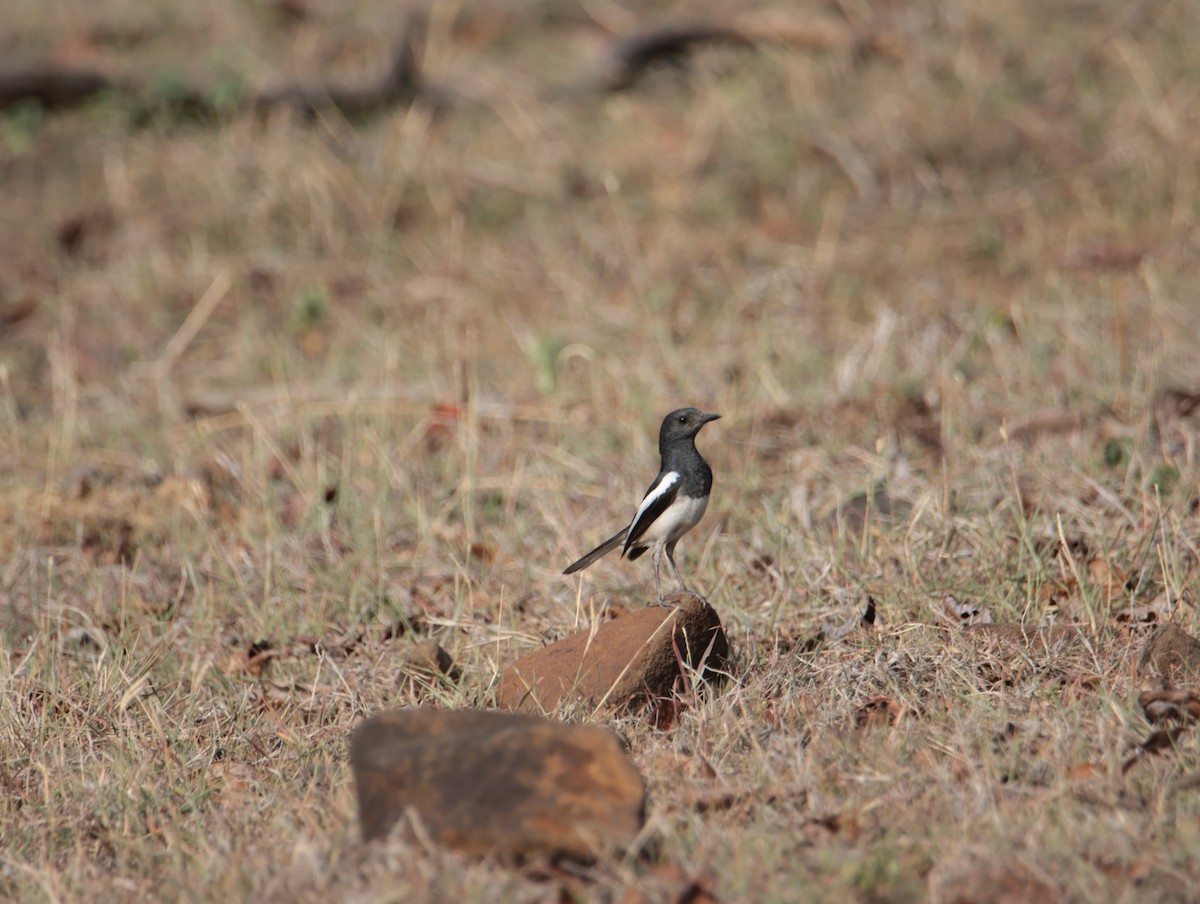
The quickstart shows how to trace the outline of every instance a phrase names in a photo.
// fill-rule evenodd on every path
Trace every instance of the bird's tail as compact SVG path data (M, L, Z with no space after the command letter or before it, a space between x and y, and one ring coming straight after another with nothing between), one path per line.
M621 545L625 539L628 529L626 527L566 568L562 574L567 575L572 574L586 568L599 559Z

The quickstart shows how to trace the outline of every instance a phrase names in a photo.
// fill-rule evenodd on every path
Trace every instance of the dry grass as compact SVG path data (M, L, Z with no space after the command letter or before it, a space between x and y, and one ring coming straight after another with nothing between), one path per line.
M466 99L445 115L412 108L365 122L233 117L213 127L141 118L111 101L50 118L22 109L0 121L0 633L0 895L16 900L545 900L555 885L398 843L364 848L357 839L345 736L362 715L407 703L484 706L496 673L517 654L569 631L607 600L636 603L652 584L647 567L605 562L576 582L557 573L623 516L654 469L654 430L666 409L692 403L726 416L701 439L718 479L708 518L682 546L683 566L726 619L738 658L732 686L686 708L671 731L616 718L649 782L658 858L707 879L720 900L924 900L1023 880L1072 900L1194 900L1200 885L1197 791L1198 741L1120 771L1129 746L1147 733L1136 707L1141 618L1170 616L1197 632L1197 430L1187 419L1149 418L1161 386L1200 387L1197 316L1200 16L1193 4L1097 2L1072 7L1014 2L881 7L839 7L887 53L703 50L686 76L664 73L631 94L596 100L554 96L601 44L574 7L515 3L491 13L434 5L425 69ZM133 70L264 86L297 72L352 77L385 56L395 11L389 4L313 4L309 22L285 28L260 4L24 4L6 20L0 46ZM1004 622L1079 624L1090 644L1033 653L976 639L941 619L947 594ZM458 686L406 684L403 655L415 634L436 636L464 670ZM838 506L883 480L891 513L862 535L836 529ZM823 624L851 618L867 593L879 603L880 626L809 653L801 644ZM608 901L646 880L643 866L607 863L584 895ZM633 21L612 5L594 11L620 28Z

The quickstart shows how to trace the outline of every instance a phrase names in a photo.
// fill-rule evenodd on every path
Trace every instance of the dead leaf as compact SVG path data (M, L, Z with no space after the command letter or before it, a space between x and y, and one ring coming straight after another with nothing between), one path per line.
M1184 434L1184 423L1200 406L1200 392L1193 392L1175 387L1167 387L1158 391L1152 401L1149 422L1149 433L1151 441L1162 446L1165 451L1183 445L1186 441Z
M1080 599L1078 581L1071 574L1059 580L1051 581L1043 585L1038 589L1037 598L1041 606L1047 610L1067 610L1072 603Z
M115 217L111 210L103 209L68 217L60 222L56 230L56 236L59 246L68 256L77 257L90 249L95 257L93 246L115 227Z
M758 806L773 806L785 801L802 802L807 801L808 793L805 789L793 788L744 788L738 789L725 787L717 789L704 788L685 797L684 806L698 813L718 812L744 808L748 810Z
M1087 560L1086 569L1090 586L1099 591L1104 599L1120 598L1127 596L1128 575L1123 570L1106 559L1095 557Z
M627 607L619 602L609 600L604 603L598 615L600 619L607 621L616 619L624 615L629 611Z
M1100 764L1088 762L1071 764L1066 771L1067 778L1074 781L1081 781L1104 775L1105 771L1104 767Z
M870 698L857 709L854 715L854 728L859 729L865 729L878 725L894 725L898 720L900 713L900 708L888 698L883 696L875 696Z
M1158 606L1148 605L1144 606L1121 606L1112 617L1112 621L1132 627L1144 627L1144 625L1157 623L1163 615Z
M1090 271L1135 270L1149 251L1148 246L1130 244L1117 241L1101 241L1083 247L1074 253L1068 260L1068 265L1071 269Z
M1127 773L1131 767L1144 756L1174 749L1175 742L1188 730L1189 726L1178 726L1173 728L1156 730L1144 741L1137 745L1131 756L1124 761L1121 768L1122 775Z
M651 868L640 880L636 886L629 889L619 900L619 904L717 904L712 881L709 877L696 877L673 863L662 863Z
M483 565L489 565L493 563L497 554L496 546L482 542L476 542L471 544L469 551L472 558Z
M452 403L439 403L432 406L428 415L425 430L425 439L433 441L443 441L453 436L461 419L462 413L460 407Z
M1019 419L1001 427L1001 437L1006 442L1022 442L1031 443L1043 436L1077 432L1084 426L1085 420L1081 412L1074 409L1051 409L1041 411L1027 417Z
M1171 688L1144 692L1139 696L1139 704L1142 708L1148 721L1152 724L1174 720L1183 720L1188 721L1200 719L1200 697L1191 691Z
M323 354L328 346L328 337L324 331L317 329L307 329L300 335L298 346L307 358L316 358Z
M292 636L289 646L289 655L312 654L317 654L323 646L320 637L314 634L298 634Z
M1152 409L1155 416L1161 425L1165 423L1175 423L1189 416L1200 407L1200 392L1195 392L1175 387L1168 387L1160 390L1156 393L1152 403Z
M27 297L11 306L0 309L0 330L6 331L16 326L34 313L38 306L38 302L35 298ZM4 334L0 334L1 339Z
M411 688L417 688L446 681L457 682L462 674L450 655L436 640L431 638L410 646L401 658L401 672L398 683Z
M851 813L836 813L820 817L816 817L812 820L812 824L821 827L831 834L840 835L851 841L857 840L863 832L863 821L859 813L849 812Z
M774 557L768 554L763 554L754 558L750 564L750 569L757 574L767 574L774 567L775 563Z
M943 595L942 601L945 615L950 621L965 625L993 624L995 619L989 607L977 605L969 602L965 603L960 601L950 593Z
M653 729L664 732L669 731L677 724L679 717L685 708L684 703L677 698L664 698L657 701L655 705L650 708L649 724Z
M247 674L257 677L264 675L272 660L278 658L280 654L269 640L260 640L234 652L227 659L222 669L228 674Z
M1138 606L1124 605L1114 611L1113 618L1116 624L1132 627L1142 627L1155 624L1165 619L1170 614L1165 593L1153 602Z

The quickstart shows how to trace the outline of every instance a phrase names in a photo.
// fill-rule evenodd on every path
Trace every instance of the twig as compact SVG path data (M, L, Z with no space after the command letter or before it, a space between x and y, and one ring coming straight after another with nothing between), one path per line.
M687 26L668 26L637 33L618 40L611 45L593 72L580 81L572 93L614 93L630 89L653 63L662 62L678 66L694 48L702 44L729 43L749 46L751 42L731 26L715 24L700 24Z
M209 92L200 86L184 85L164 96L159 96L143 82L113 78L99 72L59 67L51 63L43 62L0 68L0 110L25 102L35 102L49 111L73 107L98 93L113 91L128 97L144 110L163 109L169 112L203 119L212 117L221 111ZM235 109L248 107L259 112L275 106L289 106L309 116L332 107L347 116L365 116L393 106L413 102L419 96L439 106L448 102L448 93L423 83L420 77L417 45L421 28L411 15L404 19L387 71L374 83L356 86L290 84L246 98Z
M124 84L116 81L98 72L76 69L62 69L46 63L0 67L0 110L25 102L35 102L48 110L64 109L75 106L94 95L108 90L129 88Z
M155 369L161 374L165 375L186 350L212 314L219 303L225 298L232 283L228 270L222 270L197 302L183 323L169 341L155 363Z
M393 50L390 67L375 83L362 86L342 86L293 84L259 94L251 102L258 113L275 106L288 106L303 114L312 115L326 109L335 109L347 116L364 116L388 107L413 102L422 91L418 57L413 37L421 30L412 16L407 16L402 24L399 37Z

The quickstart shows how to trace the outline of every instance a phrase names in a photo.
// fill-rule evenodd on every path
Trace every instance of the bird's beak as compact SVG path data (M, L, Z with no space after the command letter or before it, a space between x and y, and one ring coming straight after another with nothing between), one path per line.
M721 415L713 413L708 414L704 414L700 420L700 424L702 425L715 420L720 419Z

